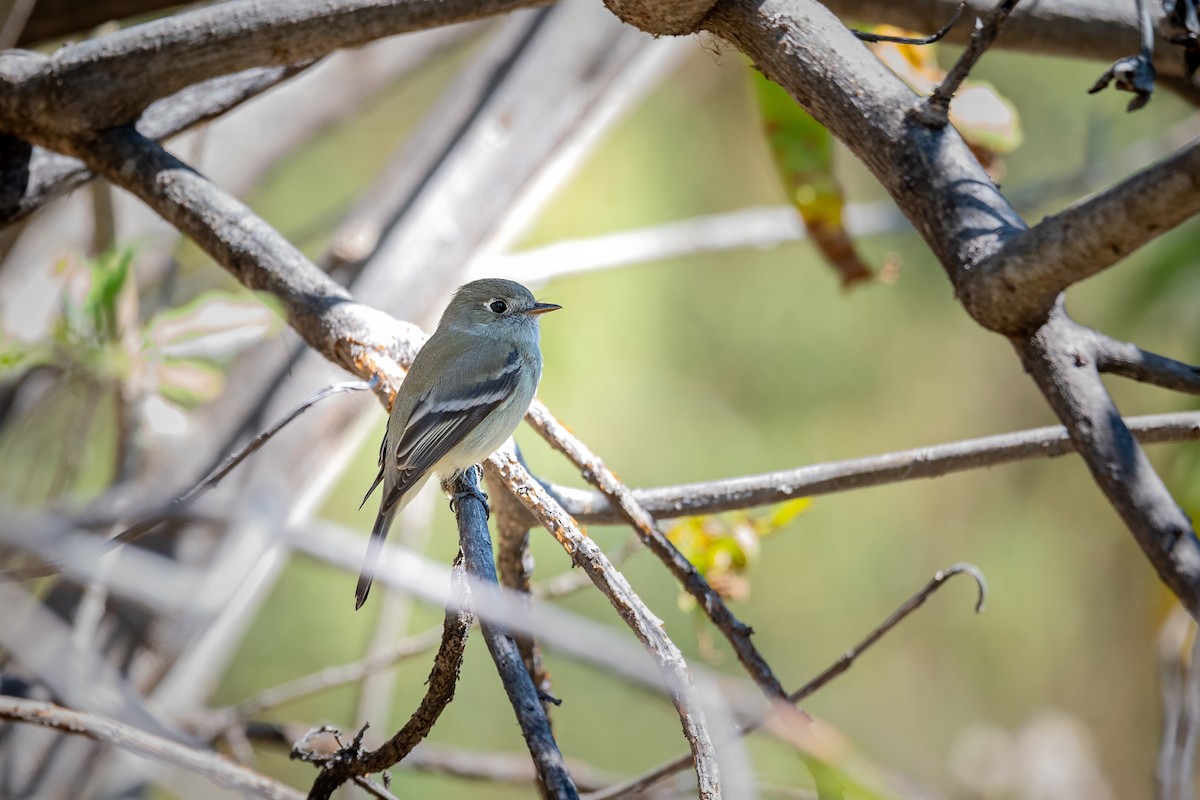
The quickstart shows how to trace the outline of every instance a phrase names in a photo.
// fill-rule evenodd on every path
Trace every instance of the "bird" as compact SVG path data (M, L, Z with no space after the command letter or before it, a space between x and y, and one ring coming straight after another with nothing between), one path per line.
M362 506L381 483L384 489L356 589L356 610L364 605L377 569L379 557L394 517L436 472L446 485L489 456L511 436L529 408L541 377L542 359L539 344L539 317L562 306L537 301L528 288L511 280L488 278L466 283L456 291L432 335L416 355L392 405L386 432L379 448L379 472L364 497Z

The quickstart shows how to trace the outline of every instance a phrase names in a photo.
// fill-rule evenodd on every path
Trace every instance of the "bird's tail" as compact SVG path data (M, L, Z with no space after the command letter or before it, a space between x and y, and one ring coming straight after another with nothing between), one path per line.
M368 546L356 588L356 610L362 607L366 600L375 575L383 545L388 534L394 516L399 509L400 503L395 503L386 510L381 509L376 519L369 541Z

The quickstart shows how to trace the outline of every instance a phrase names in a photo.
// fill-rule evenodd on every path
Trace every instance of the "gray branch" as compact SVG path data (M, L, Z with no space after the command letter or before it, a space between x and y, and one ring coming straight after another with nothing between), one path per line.
M249 797L277 800L301 800L300 793L269 778L229 761L219 754L194 749L105 718L64 708L45 702L0 696L0 719L43 726L109 744L152 760L205 776L220 786L238 791Z
M1057 458L1076 451L1065 427L1052 426L847 460L826 462L792 469L712 481L633 490L633 498L656 517L665 518L708 514L771 504L801 497L829 494L909 480L935 478L952 473L1001 465L1034 458ZM1129 417L1126 422L1133 436L1143 444L1200 440L1200 411ZM622 518L602 493L551 484L546 486L572 516L586 524L610 524L620 522Z
M221 115L301 71L303 66L254 68L238 74L221 77L192 86L172 96L153 103L142 116L137 125L138 131L149 139L162 140ZM12 144L0 149L0 228L22 219L54 199L63 196L91 179L91 173L81 160L7 137Z
M1160 576L1194 617L1200 616L1200 548L1189 518L1173 499L1102 385L1096 365L1096 337L1092 331L1075 324L1060 307L1050 321L1026 340L1014 342L1026 368L1068 430L1074 446Z
M699 796L705 800L720 797L720 779L715 750L689 668L679 650L666 634L661 623L645 605L620 572L615 569L593 540L582 532L574 520L541 485L536 482L511 450L503 450L490 458L486 465L527 510L539 524L551 533L571 558L608 600L656 661L665 679L691 749L699 786Z
M319 58L337 49L358 46L386 36L477 19L536 4L541 0L233 0L125 29L61 49L49 57L31 53L0 57L0 83L8 84L0 97L0 128L36 139L66 143L89 132L133 122L152 101L211 78L256 67L283 66Z
M518 721L539 776L539 785L544 788L548 799L578 798L578 792L553 735L545 709L512 634L503 627L495 624L485 617L480 622L483 635ZM488 512L481 495L476 470L469 470L456 481L456 513L461 545L468 573L475 581L495 586L498 581L487 523Z
M1119 183L1044 220L980 263L971 279L960 283L959 295L972 316L991 329L1012 335L1030 331L1046 319L1059 294L1075 283L1096 274L1200 212L1200 139L1165 159Z

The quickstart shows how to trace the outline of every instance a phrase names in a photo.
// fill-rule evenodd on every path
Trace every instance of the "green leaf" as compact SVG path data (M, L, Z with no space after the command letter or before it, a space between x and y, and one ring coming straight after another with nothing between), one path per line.
M109 250L90 261L88 265L91 276L91 285L83 301L83 310L91 326L91 334L102 340L113 340L118 336L117 309L118 299L127 279L134 254L133 248L127 247L119 251Z
M801 216L813 242L840 277L843 288L872 278L872 272L859 257L842 220L846 201L844 193L834 173L834 143L832 135L793 100L784 89L757 71L751 71L752 78L765 132L775 164L789 200Z

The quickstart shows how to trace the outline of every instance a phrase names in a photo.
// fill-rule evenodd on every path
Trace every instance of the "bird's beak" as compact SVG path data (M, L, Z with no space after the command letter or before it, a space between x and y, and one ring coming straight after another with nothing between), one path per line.
M525 313L528 315L539 315L561 309L563 307L558 304L537 302Z

